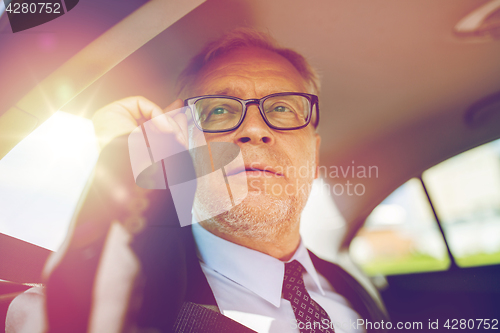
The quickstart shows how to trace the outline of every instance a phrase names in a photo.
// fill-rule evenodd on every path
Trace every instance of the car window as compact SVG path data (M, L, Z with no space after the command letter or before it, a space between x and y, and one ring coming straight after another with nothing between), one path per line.
M8 235L54 251L58 249L65 237L79 198L97 160L99 152L92 123L89 119L58 111L51 117L25 138L0 161L0 228L0 232Z
M323 258L336 262L338 259L337 255L338 250L347 231L347 225L345 220L334 201L332 195L332 189L328 183L324 179L320 177L313 182L311 192L306 205L302 213L301 218L300 231L302 239L307 248Z
M500 263L500 139L475 148L455 156L429 169L423 173L423 179L438 216L440 220L452 253L457 264L462 267L495 264Z
M489 265L500 263L500 140L496 140L452 157L430 168L423 173L421 178L413 178L396 190L374 209L351 243L350 252L355 262L369 275L388 275L441 270L446 269L450 263L446 246L447 244L456 264L461 267ZM441 224L443 233L438 229Z
M400 274L428 271L446 270L450 263L445 243L422 185L419 179L413 178L396 190L374 209L367 219L366 223L359 231L351 243L349 251L354 261L370 276Z

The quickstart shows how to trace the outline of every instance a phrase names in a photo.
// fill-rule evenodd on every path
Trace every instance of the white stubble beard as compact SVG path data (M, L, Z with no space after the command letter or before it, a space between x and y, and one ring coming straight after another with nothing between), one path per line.
M217 197L212 193L201 183L195 199L195 211L200 216L214 216L213 212L219 212L224 208L226 211L214 217L206 219L202 223L223 233L239 238L244 238L256 240L263 242L274 242L293 230L300 221L300 214L304 207L309 193L302 195L289 195L285 197L277 197L263 191L249 191L247 196L240 204L233 207L230 201L227 197L221 196L225 199L214 199Z

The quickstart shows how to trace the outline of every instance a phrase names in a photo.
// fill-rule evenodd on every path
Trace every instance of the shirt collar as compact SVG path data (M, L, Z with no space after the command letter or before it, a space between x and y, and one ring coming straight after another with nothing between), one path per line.
M197 223L192 224L193 235L197 246L199 259L203 262L210 268L229 279L251 291L277 307L279 307L281 302L281 295L284 273L284 262L266 254L247 248L225 240L207 231ZM296 260L300 262L312 278L317 288L321 294L325 295L319 281L318 275L314 267L307 250L301 241L299 246L291 259L285 263Z

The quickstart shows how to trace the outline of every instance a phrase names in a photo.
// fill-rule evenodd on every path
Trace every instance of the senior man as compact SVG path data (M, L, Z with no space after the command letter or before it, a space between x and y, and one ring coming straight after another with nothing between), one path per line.
M348 274L336 265L320 260L306 249L299 234L300 216L308 198L313 179L317 178L320 140L317 130L319 119L318 99L319 85L317 74L302 56L292 50L281 48L266 34L247 29L238 29L209 44L192 60L179 78L179 99L163 110L155 104L141 97L131 97L114 103L98 111L93 121L103 146L118 136L129 133L142 122L157 117L156 126L162 131L171 133L177 143L187 148L215 142L232 142L240 147L245 166L228 173L227 177L249 190L242 202L234 206L217 194L227 189L227 184L199 182L193 208L194 225L184 227L182 242L187 250L182 253L171 253L187 263L187 291L180 295L182 307L171 310L176 317L174 331L185 332L252 332L365 332L365 327L352 324L362 318L374 322L384 320L384 313L364 289ZM22 302L18 301L16 306L11 306L10 313L22 308ZM201 163L194 153L193 164Z

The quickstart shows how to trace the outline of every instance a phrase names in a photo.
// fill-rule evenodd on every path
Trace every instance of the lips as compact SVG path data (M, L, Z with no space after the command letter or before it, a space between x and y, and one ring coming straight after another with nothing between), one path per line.
M270 176L275 176L282 177L283 175L275 170L275 169L269 166L261 164L253 163L249 165L245 165L243 169L243 167L234 169L229 171L226 175L230 176L239 174L243 172L264 172L262 173L267 174Z

